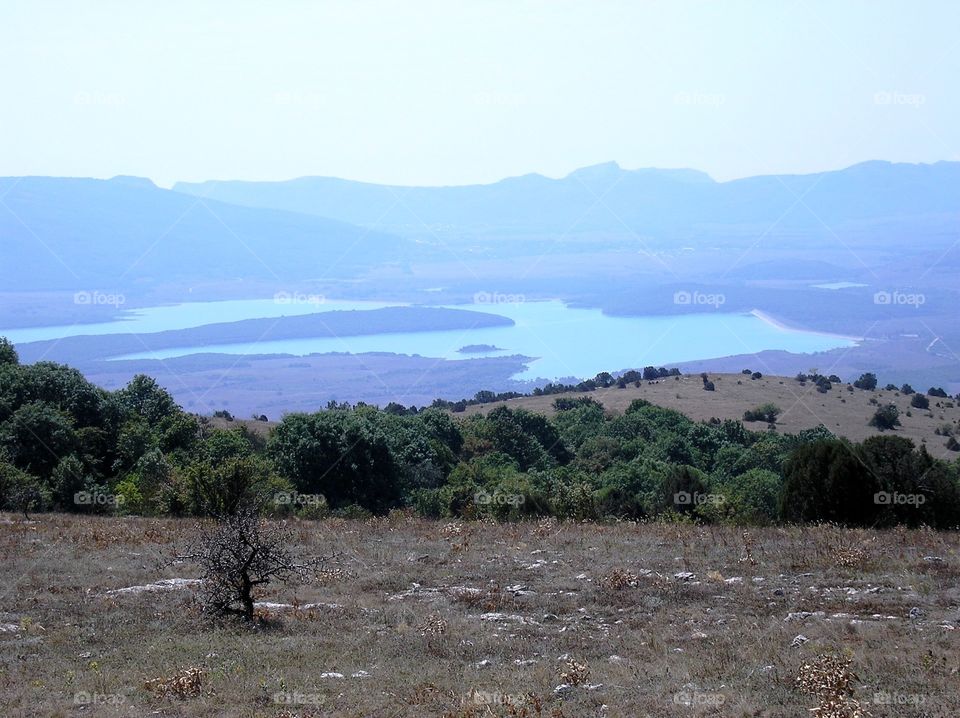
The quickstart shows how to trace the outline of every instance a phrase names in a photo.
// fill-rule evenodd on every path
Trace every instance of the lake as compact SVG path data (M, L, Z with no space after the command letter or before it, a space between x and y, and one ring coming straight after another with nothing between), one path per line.
M453 360L518 354L536 358L516 379L591 377L600 372L642 367L646 365L667 366L686 361L772 350L809 353L854 345L853 339L783 328L751 314L713 312L670 316L610 317L595 309L571 308L559 300L450 306L456 308L492 313L513 319L513 326L457 330L406 332L336 338L326 337L225 345L191 346L119 356L112 359L163 359L198 353L259 354L365 353L378 352L414 355ZM78 335L99 335L129 332L151 332L247 319L335 311L362 311L402 304L392 303L326 300L321 303L305 301L282 302L266 299L191 303L132 310L126 319L106 323L0 331L16 343ZM497 349L465 355L457 351L467 345L488 345Z
M754 315L716 312L669 316L611 317L596 309L572 308L560 301L540 301L461 305L456 308L493 313L513 319L513 326L457 330L408 332L334 338L295 339L254 343L182 347L120 356L113 359L162 359L198 353L261 354L361 353L382 352L461 360L468 357L458 351L466 345L488 345L498 349L468 354L469 358L514 355L518 354L536 358L516 379L591 377L601 371L676 364L680 362L776 349L805 354L854 345L853 339L783 328ZM247 319L336 311L361 311L400 305L396 303L326 300L320 302L266 299L192 303L132 310L125 319L106 323L21 329L4 332L15 343L77 335L99 335L129 332L151 332Z

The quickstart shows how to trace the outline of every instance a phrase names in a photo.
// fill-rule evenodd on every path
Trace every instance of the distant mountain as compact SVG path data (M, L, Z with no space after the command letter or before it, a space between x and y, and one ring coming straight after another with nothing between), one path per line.
M823 230L826 223L829 227L887 222L960 213L960 163L904 164L871 161L836 171L804 175L760 176L720 183L695 170L623 169L613 162L580 169L558 180L531 173L485 185L442 187L404 187L372 184L326 177L307 177L281 182L214 181L176 184L174 190L252 207L268 207L322 216L408 235L453 231L483 235L535 234L601 232L633 232L664 239L693 237L722 232L752 232L775 223L780 230Z
M125 177L103 180L68 178L29 177L0 179L0 286L5 290L119 289L153 283L235 280L274 282L308 280L326 276L353 276L379 263L401 260L413 246L408 240L333 220L278 210L238 206L159 188L148 179Z

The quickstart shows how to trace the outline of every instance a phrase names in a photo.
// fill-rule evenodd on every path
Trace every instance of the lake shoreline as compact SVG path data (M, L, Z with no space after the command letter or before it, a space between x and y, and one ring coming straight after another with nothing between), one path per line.
M842 339L854 342L858 344L864 342L865 338L861 337L818 331L799 326L792 325L776 318L760 309L752 309L748 314L779 330L791 332L810 334L818 336Z

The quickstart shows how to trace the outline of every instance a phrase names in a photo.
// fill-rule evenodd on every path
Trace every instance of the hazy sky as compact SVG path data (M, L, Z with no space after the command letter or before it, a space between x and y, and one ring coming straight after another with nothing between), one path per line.
M43 174L105 177L122 173L148 176L166 186L179 179L280 179L310 174L403 184L462 184L533 172L559 177L580 166L616 159L623 167L696 167L722 179L760 173L812 171L842 167L868 158L907 161L960 160L960 1L662 1L403 0L182 2L1 0L0 13L0 175Z

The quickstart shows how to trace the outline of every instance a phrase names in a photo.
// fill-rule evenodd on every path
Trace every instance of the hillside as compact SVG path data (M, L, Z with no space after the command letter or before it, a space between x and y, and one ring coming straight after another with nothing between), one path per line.
M712 418L742 420L744 412L766 403L775 403L783 412L777 421L777 431L785 433L796 433L822 424L834 434L858 441L880 433L908 437L918 444L925 442L933 455L951 456L943 449L946 438L935 433L946 423L960 431L960 409L953 400L931 399L931 411L911 409L909 396L879 389L875 391L849 390L851 384L837 384L826 394L818 393L814 385L801 386L794 378L769 376L754 380L741 374L709 374L717 389L713 392L704 391L699 375L662 379L652 383L644 382L638 387L599 389L589 393L570 393L520 398L488 404L469 406L464 414L483 414L500 405L554 415L553 402L560 397L574 398L587 396L603 404L608 411L620 414L636 399L644 399L655 405L676 410L697 421L707 421ZM881 432L868 424L877 408L873 401L883 404L893 403L900 409L902 426L893 431ZM744 425L756 431L767 431L767 424L760 421Z
M256 207L268 207L318 215L365 226L387 227L393 232L424 234L424 224L436 230L496 235L560 232L635 232L661 239L705 240L724 232L738 234L777 224L778 231L821 230L823 223L832 226L912 219L915 227L919 219L960 212L960 163L900 164L874 161L839 170L805 175L756 176L722 183L694 170L639 169L627 170L612 162L580 169L558 180L532 174L483 185L444 187L407 187L379 185L328 177L305 177L282 182L213 181L200 183L176 183L175 191Z
M210 198L189 196L154 186L149 180L34 177L0 178L0 190L6 210L0 213L0 235L3 239L0 283L5 291L89 290L139 291L159 285L192 285L232 281L274 283L314 280L335 270L337 277L354 276L376 265L400 259L413 248L406 240L333 220L276 210L235 206Z

